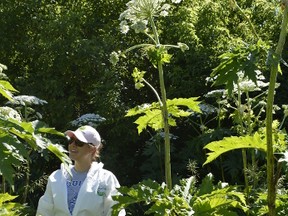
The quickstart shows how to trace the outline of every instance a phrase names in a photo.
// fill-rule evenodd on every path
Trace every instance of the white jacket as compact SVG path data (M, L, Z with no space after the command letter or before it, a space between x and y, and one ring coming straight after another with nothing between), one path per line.
M116 203L112 199L112 195L117 195L117 188L120 187L119 183L117 179L113 173L103 168L103 163L93 162L87 174L87 176L80 189L78 195L72 216L110 216L112 211L111 207ZM66 180L70 177L68 173L64 168L63 163L60 169L56 170L49 176L48 181L44 195L40 199L38 205L36 216L70 216L70 213L68 209ZM126 215L125 210L122 210L119 214L119 216L123 216Z

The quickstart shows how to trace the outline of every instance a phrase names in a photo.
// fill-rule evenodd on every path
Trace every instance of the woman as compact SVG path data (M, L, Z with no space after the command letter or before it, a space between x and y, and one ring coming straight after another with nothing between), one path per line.
M46 191L39 201L36 215L51 216L66 216L70 215L75 216L110 216L112 211L112 207L115 203L112 198L112 196L117 194L117 188L120 187L117 179L113 173L103 168L103 163L95 162L99 158L99 154L102 147L100 135L92 126L83 126L74 131L69 130L65 132L69 140L68 151L69 149L69 157L74 161L74 165L69 166L71 173L69 174L62 164L60 169L56 170L49 176ZM119 214L119 216L123 216L126 214L124 209Z

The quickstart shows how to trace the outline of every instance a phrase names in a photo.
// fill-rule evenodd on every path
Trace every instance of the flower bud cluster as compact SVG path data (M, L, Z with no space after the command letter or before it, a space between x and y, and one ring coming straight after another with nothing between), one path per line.
M168 2L165 0L131 0L126 4L127 8L124 12L120 14L119 20L121 21L120 25L120 29L122 33L126 34L130 29L131 28L132 29L137 33L144 32L148 30L148 21L154 17L163 16L168 16L171 5L165 2ZM181 0L172 0L171 3L173 3L177 4L181 2Z

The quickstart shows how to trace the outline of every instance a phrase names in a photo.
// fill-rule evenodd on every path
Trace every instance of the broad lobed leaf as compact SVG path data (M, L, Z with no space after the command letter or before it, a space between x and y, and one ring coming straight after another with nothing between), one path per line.
M266 152L266 143L265 139L262 138L259 133L256 132L254 135L250 135L239 137L233 136L224 138L223 140L211 142L203 148L212 151L206 154L208 155L207 159L203 165L205 165L211 162L221 155L222 154L232 150L239 149L252 148L260 150L264 152Z

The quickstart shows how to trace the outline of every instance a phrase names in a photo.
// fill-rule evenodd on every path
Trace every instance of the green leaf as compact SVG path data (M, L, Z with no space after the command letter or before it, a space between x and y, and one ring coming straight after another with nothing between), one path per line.
M0 84L4 89L14 92L18 92L9 82L4 80L0 80Z
M0 194L0 206L5 202L15 200L13 199L17 198L17 196L13 196L7 193L3 193L5 194Z
M19 215L19 211L25 207L19 203L11 202L13 200L16 198L17 198L17 196L13 196L8 194L9 193L0 193L0 215L7 216L14 216Z
M193 97L189 98L182 98L168 99L167 101L168 113L169 111L169 107L177 106L177 107L181 106L185 106L192 110L192 111L201 113L201 111L199 106L200 102L198 101L197 101L199 97Z
M127 117L142 114L134 123L138 125L137 127L139 135L148 126L157 131L158 130L163 128L163 124L162 111L160 106L158 102L155 102L151 104L147 104L130 109L125 116ZM175 118L186 117L190 115L194 112L201 112L199 105L200 101L196 101L199 97L193 97L189 98L178 98L166 101L167 103L167 109L169 114L168 121L169 126L176 126L176 122ZM182 110L185 106L187 110Z
M163 64L166 63L170 63L170 61L172 57L172 55L167 53L169 52L167 50L164 46L161 46L157 48L154 46L149 46L147 50L147 54L148 58L155 68L157 68L158 64L159 63Z
M213 190L213 177L211 173L207 175L206 175L204 179L202 181L199 187L198 195L200 196L202 195L211 193Z
M29 144L34 150L37 149L38 146L42 147L40 148L45 148L45 145L40 142L36 142L36 135L28 133L26 133L21 130L21 131L14 128L10 128L9 132L10 131L13 134L20 138ZM38 143L39 145L36 144Z
M231 52L220 55L219 58L221 62L217 67L212 70L211 76L216 78L213 85L225 85L229 95L232 93L234 84L238 83L238 77L237 73L241 71L244 73L244 77L247 77L256 83L257 79L256 78L256 71L259 67L257 65L262 54L262 52L264 53L266 49L263 42L259 41L255 44L247 45L237 47Z
M11 154L4 145L0 144L0 175L4 176L5 178L9 183L9 184L13 185L13 175L15 172L14 166L19 166L21 165L20 161Z
M158 130L162 128L163 128L162 118L162 114L160 109L156 110L147 110L144 115L138 118L135 122L138 126L137 128L139 134L148 126L152 128L157 131Z
M248 209L246 206L245 197L244 199L244 194L239 192L235 191L235 187L228 186L228 187L216 189L215 190L214 186L210 193L206 193L202 195L197 194L197 198L193 204L193 208L195 212L195 215L226 215L233 215L237 216L236 212L233 212L232 209L242 209L245 213Z
M38 131L39 132L43 133L52 134L60 136L65 137L65 134L56 130L55 128L39 128Z
M133 70L132 76L134 80L135 86L135 88L139 90L141 88L145 86L143 83L145 73L147 72L143 71L140 71L136 66Z
M188 198L191 192L191 187L192 189L195 185L196 180L195 176L192 176L187 179L182 181L183 186L184 186L183 190L183 194L184 198L188 200Z
M13 93L11 92L18 92L9 82L4 80L0 80L0 94L6 98L11 101L13 100Z
M239 149L249 148L253 148L266 152L266 141L257 132L253 135L249 135L240 137L233 136L224 138L223 140L211 142L203 148L212 151L206 154L208 155L207 159L203 165L203 166L211 162L221 155L222 154L232 150Z
M25 147L15 136L11 136L8 132L7 130L2 130L0 133L0 174L2 174L12 186L13 184L13 175L15 172L14 167L19 165L25 161L28 157L28 151Z
M201 209L201 211L199 211L199 213L207 211L209 212L214 209L218 208L225 205L231 204L231 200L228 199L224 196L220 196L216 197L206 198L201 202L201 208L198 207L200 206L196 204L192 206L197 208L194 210ZM205 208L202 207L205 206Z
M54 144L50 143L47 145L47 149L53 153L60 159L64 166L66 170L67 170L70 174L69 169L70 171L69 166L72 162L70 158L68 157L66 153L67 153L67 150L66 150L61 146L57 144Z

